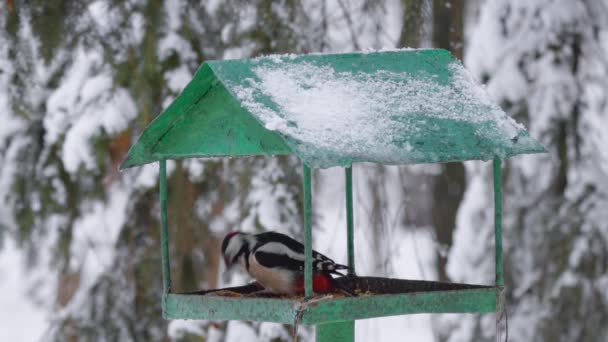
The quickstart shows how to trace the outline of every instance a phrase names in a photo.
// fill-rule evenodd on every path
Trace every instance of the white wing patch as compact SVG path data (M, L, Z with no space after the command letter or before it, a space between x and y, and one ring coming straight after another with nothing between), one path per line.
M263 245L256 249L256 251L261 251L269 253L280 254L286 255L293 259L301 261L305 261L305 255L292 250L285 245L281 243L275 242L270 242Z
M255 253L259 251L269 253L280 255L284 255L292 259L302 262L302 270L305 259L305 254L295 251L290 248L284 244L279 242L268 242L255 249ZM335 271L336 267L335 262L322 254L315 251L313 251L313 269L319 271Z

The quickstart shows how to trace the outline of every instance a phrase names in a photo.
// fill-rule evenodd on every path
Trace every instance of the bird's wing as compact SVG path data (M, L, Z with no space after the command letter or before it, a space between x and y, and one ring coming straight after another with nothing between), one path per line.
M268 263L263 266L271 267L280 267L296 271L303 271L305 258L304 251L304 245L288 236L277 232L267 232L265 233L257 234L256 238L258 242L254 248L254 253L256 257L261 264ZM336 263L325 255L313 250L312 252L313 262L313 269L319 272L324 271L341 274L336 270L348 269L348 267ZM261 253L259 258L257 253ZM260 260L261 257L264 261Z
M304 269L304 261L295 259L285 254L264 251L263 249L258 249L253 255L259 265L269 268L275 268L286 269L291 271L302 272Z

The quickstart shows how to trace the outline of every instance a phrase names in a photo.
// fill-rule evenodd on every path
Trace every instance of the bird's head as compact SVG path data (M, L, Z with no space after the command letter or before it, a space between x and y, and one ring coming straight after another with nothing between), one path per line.
M252 237L250 234L244 233L238 231L234 231L227 234L222 243L222 248L221 250L224 261L228 270L230 268L236 263L239 262L244 264L244 258L249 254L251 241Z

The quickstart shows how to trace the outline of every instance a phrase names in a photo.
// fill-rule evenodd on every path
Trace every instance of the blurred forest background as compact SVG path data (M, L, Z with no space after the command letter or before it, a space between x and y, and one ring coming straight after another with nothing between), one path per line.
M117 173L117 165L146 125L176 97L202 62L211 59L242 58L277 53L337 52L402 47L439 47L451 50L485 84L490 95L549 149L547 155L519 156L504 164L504 234L509 336L512 341L605 341L608 329L608 0L281 0L228 0L224 1L160 0L4 0L0 1L0 296L3 340L86 341L197 341L289 340L289 329L280 325L239 323L163 321L160 308L161 291L157 165ZM404 167L355 165L357 268L363 274L492 284L494 275L491 174L490 163L470 162ZM300 163L292 157L178 161L169 165L169 220L173 284L176 289L187 291L245 282L243 275L223 275L218 243L231 229L284 231L299 236L301 229ZM494 341L496 326L494 315L438 315L371 326L369 322L356 323L360 340L401 340L408 336L417 341ZM345 262L342 171L328 170L315 172L315 248ZM302 328L303 339L311 332Z

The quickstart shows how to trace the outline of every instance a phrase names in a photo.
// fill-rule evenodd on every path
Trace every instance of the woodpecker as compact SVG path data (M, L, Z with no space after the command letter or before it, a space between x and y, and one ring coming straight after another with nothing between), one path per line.
M277 294L286 294L291 295L304 293L304 245L288 236L277 232L268 232L257 234L251 234L235 231L227 234L222 243L222 254L228 269L238 263L269 292ZM347 266L336 263L324 255L313 250L312 254L313 260L312 264L313 270L313 291L317 293L328 293L336 290L336 285L332 274L343 275L339 270L349 270Z

